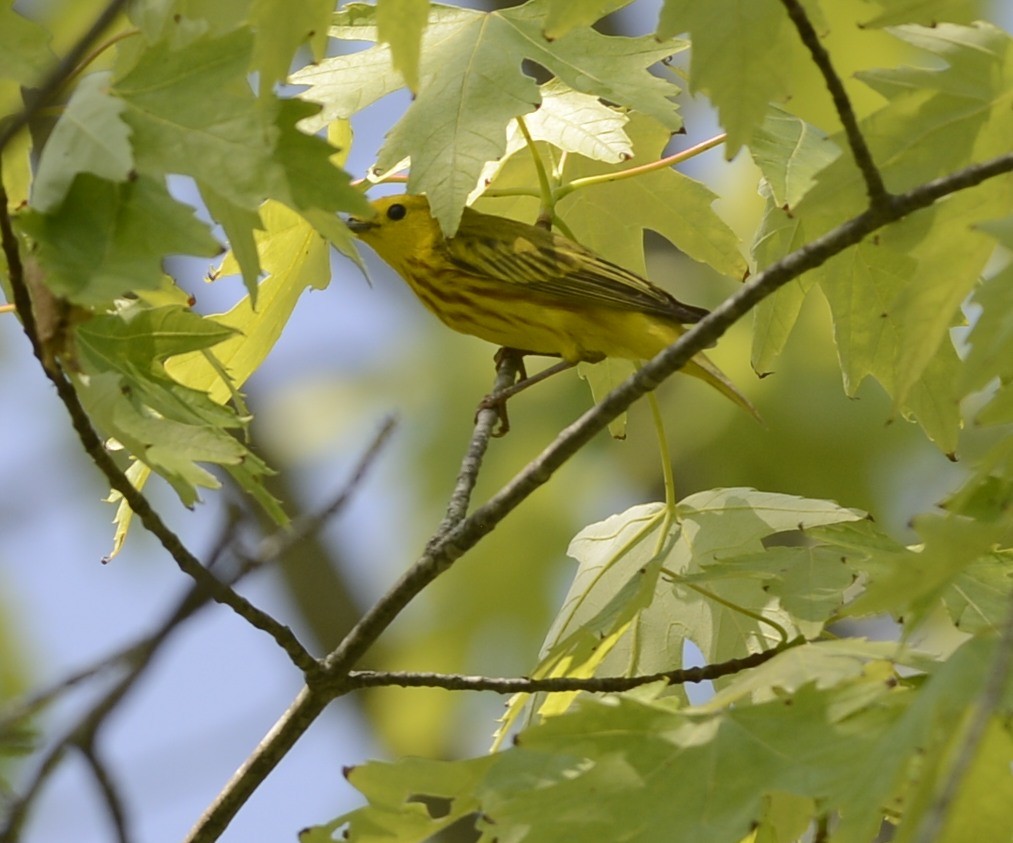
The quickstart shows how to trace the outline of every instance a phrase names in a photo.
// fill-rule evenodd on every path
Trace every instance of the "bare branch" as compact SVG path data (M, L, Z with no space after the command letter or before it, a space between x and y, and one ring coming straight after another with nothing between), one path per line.
M289 528L267 537L262 541L254 558L250 560L251 566L260 566L280 557L295 545L317 532L323 527L346 505L365 477L367 473L389 439L396 425L395 417L389 416L382 423L373 439L359 459L350 476L331 502L316 512L308 515L292 523Z
M872 208L880 207L888 201L889 195L883 182L882 177L858 124L857 118L842 81L834 69L829 55L820 40L802 5L800 0L781 0L805 45L809 50L814 62L822 73L845 132L853 157L865 180L867 194Z
M717 340L735 322L765 298L790 281L864 239L869 234L945 196L1013 170L1013 154L1007 154L925 184L902 195L889 197L885 206L870 209L771 265L615 389L566 429L498 493L440 538L429 543L423 554L364 616L337 648L324 661L324 672L310 677L310 681L197 822L187 839L188 843L209 843L218 839L240 808L330 702L353 687L349 670L415 596L490 531L615 417Z
M94 745L88 744L79 747L81 753L86 760L106 803L118 843L129 843L130 839L124 803L110 773L98 755Z
M448 505L444 518L430 540L430 545L439 540L465 517L482 462L499 416L495 408L479 409L470 442L462 462ZM498 355L497 374L491 394L507 389L516 380L519 370L519 362L513 355Z
M452 690L491 691L499 694L564 692L583 691L601 693L617 693L656 682L664 682L675 685L703 682L730 675L761 665L780 653L806 642L800 637L777 647L741 658L699 667L681 669L640 676L602 677L501 678L469 675L414 672L352 671L347 680L355 687L434 687Z

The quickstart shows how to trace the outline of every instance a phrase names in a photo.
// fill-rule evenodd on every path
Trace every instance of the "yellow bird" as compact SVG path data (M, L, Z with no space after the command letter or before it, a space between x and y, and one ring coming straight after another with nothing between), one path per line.
M526 354L561 357L566 363L597 362L609 357L639 360L652 358L682 335L684 325L700 321L709 311L683 303L645 279L617 265L564 236L539 227L465 208L458 233L446 239L424 196L400 195L372 201L376 214L370 219L349 219L348 227L402 277L425 306L450 328ZM705 356L699 353L683 370L708 382L752 413L752 406Z

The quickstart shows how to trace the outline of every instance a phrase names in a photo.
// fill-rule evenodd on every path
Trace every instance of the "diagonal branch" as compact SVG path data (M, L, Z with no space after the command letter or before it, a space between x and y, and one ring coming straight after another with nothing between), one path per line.
M455 483L444 518L431 539L430 544L437 542L465 517L483 459L499 417L495 408L480 408L476 417L475 427ZM516 380L519 370L519 360L512 355L497 355L497 374L491 394L496 394L505 390Z
M116 835L116 843L129 843L131 836L128 830L128 820L124 802L117 786L106 765L102 760L94 745L90 743L80 745L79 749L85 760L101 792L110 816L110 820Z
M396 420L393 416L388 416L383 421L373 439L359 459L348 479L330 502L319 510L296 520L286 529L277 531L262 540L256 552L248 561L250 567L260 567L278 559L298 544L320 531L348 502L363 480L394 431Z
M331 701L354 687L350 669L414 597L501 522L516 507L551 478L553 473L629 406L689 362L694 355L712 345L728 328L765 298L801 274L820 265L882 227L930 205L941 198L1013 170L1013 152L964 169L897 196L886 196L886 202L840 225L759 273L726 301L641 368L567 428L498 493L442 536L432 539L421 556L365 615L324 662L325 673L315 674L191 830L187 843L209 843L218 839L237 812Z
M889 196L869 148L861 131L853 108L842 81L834 69L829 55L820 40L800 1L796 0L781 0L805 45L809 50L814 62L823 75L838 115L842 123L854 159L865 181L870 207L879 208L888 202Z

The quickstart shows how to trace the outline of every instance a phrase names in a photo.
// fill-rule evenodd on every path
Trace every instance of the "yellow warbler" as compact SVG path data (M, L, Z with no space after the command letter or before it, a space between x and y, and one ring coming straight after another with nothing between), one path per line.
M683 325L699 321L709 311L682 303L650 282L561 235L539 227L465 208L458 232L451 238L445 238L424 196L402 195L374 200L375 217L349 220L348 226L403 278L423 304L450 328L523 353L560 357L569 363L596 362L608 357L636 360L651 358L681 336ZM702 378L748 410L753 408L702 353L686 367L686 372Z

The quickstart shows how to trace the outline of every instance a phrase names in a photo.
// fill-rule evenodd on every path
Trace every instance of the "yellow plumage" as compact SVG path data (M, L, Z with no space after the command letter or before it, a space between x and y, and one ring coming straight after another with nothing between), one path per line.
M351 219L348 226L402 277L425 306L450 328L525 353L560 357L569 363L596 362L608 357L638 360L651 358L681 336L683 325L699 321L708 311L681 303L665 291L569 239L539 227L466 209L455 237L445 238L424 196L401 195L374 200L375 216L367 220ZM752 408L712 363L701 353L684 370L707 381L741 405Z

